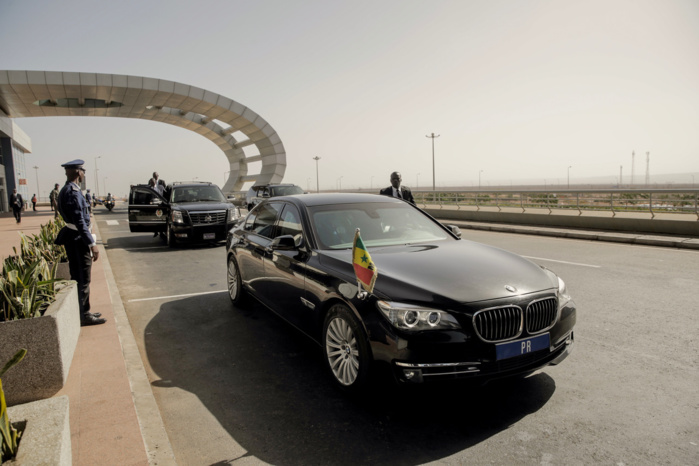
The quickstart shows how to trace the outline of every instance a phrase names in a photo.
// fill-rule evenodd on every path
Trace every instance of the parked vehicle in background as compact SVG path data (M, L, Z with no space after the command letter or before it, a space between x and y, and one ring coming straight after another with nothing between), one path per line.
M286 196L264 200L231 230L227 241L227 280L230 299L237 308L251 295L320 345L328 372L337 385L348 390L360 389L366 382L373 365L400 383L413 384L458 380L484 383L492 379L529 374L546 366L561 363L573 348L576 307L563 281L551 271L511 252L463 239L457 227L444 226L418 208L399 199L372 194L308 194L304 196ZM361 237L378 272L372 294L359 293L353 265L353 244L356 229L360 229ZM369 260L358 255L354 260Z
M293 184L268 184L264 185L254 186L249 189L246 198L247 209L251 210L264 199L275 197L291 195L304 194L303 188Z
M228 232L240 216L239 211L226 197L216 184L205 182L177 182L167 186L162 196L146 185L134 185L130 190L128 211L130 232L153 232L162 233L168 245L174 247L177 242L219 242L225 240Z

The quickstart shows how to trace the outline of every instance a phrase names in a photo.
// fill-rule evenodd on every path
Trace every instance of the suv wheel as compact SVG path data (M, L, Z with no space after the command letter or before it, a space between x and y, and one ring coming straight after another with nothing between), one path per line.
M328 311L323 328L323 336L325 363L335 383L341 388L350 392L357 392L364 388L368 379L371 359L369 345L363 329L351 311L344 304L336 304Z
M172 226L168 224L167 227L166 238L166 242L169 247L174 248L176 245L176 240L174 234L172 230Z

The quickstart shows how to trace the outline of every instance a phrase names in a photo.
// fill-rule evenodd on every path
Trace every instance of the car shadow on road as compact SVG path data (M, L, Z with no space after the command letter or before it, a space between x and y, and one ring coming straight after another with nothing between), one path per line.
M440 460L469 448L504 430L543 407L555 392L555 382L543 371L529 378L491 384L482 388L466 388L462 385L438 388L425 387L418 390L397 390L390 385L380 384L362 397L350 397L333 386L322 365L320 348L259 304L254 304L243 310L233 307L224 293L166 302L145 329L145 349L150 366L159 379L152 383L158 400L167 398L166 390L177 388L194 394L227 432L251 456L272 464L419 464ZM170 407L160 406L177 454L179 439L189 437L188 448L196 448L197 440L185 420L175 421L184 414L167 414ZM236 458L219 458L202 447L202 451L186 453L201 462L226 464Z
M152 233L136 233L123 236L109 237L104 245L106 250L119 249L131 252L155 253L180 250L191 250L215 248L225 246L225 242L211 243L187 243L177 244L175 248L169 248L163 239L159 238L155 238Z

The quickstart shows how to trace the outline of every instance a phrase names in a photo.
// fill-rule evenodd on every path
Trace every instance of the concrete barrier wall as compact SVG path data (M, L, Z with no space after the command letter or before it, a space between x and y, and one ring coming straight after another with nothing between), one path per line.
M441 220L453 220L498 223L567 228L643 233L699 237L699 222L695 216L691 215L659 216L655 218L643 218L615 216L608 212L585 212L581 215L575 213L557 213L503 212L484 210L470 210L427 206L423 209L434 217Z

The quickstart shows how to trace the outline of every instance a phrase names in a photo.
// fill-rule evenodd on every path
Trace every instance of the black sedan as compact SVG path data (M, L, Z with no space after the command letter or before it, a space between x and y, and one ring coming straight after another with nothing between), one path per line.
M338 385L353 390L364 386L372 366L388 370L399 383L416 383L460 379L483 383L496 378L529 374L543 367L561 362L572 350L576 309L563 281L552 272L508 251L461 239L457 227L446 227L419 209L399 199L370 194L313 194L267 199L256 207L229 233L227 241L227 276L229 295L235 305L242 305L250 295L316 341L323 348L327 368ZM353 239L357 227L379 273L372 294L359 293L352 262Z

